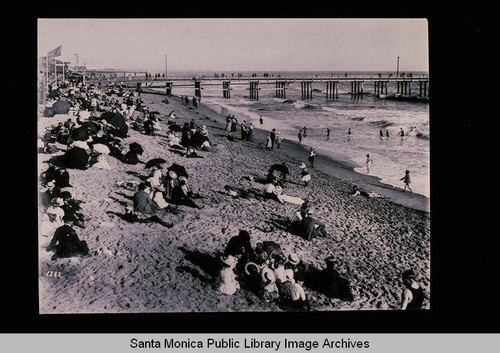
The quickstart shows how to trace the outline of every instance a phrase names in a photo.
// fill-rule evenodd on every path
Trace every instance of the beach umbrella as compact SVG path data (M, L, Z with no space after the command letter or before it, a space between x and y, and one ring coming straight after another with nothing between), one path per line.
M169 126L169 130L173 132L181 132L182 130L182 126L181 126L177 124L170 124Z
M64 100L59 100L52 105L52 109L54 110L55 114L67 114L70 108L70 103Z
M101 129L98 123L97 123L93 121L84 121L81 125L82 127L86 127L89 133L91 134L95 134Z
M46 117L53 117L55 115L55 111L51 107L47 107L44 109L43 116Z
M89 158L89 154L83 148L77 147L73 147L67 151L61 156L62 160L61 160L64 167L68 168L81 169L86 169Z
M169 167L168 166L168 171L174 171L177 175L178 177L183 176L184 176L187 178L189 177L187 172L184 166L174 163Z
M109 111L102 114L101 113L101 118L114 127L114 129L111 133L119 137L126 137L127 135L128 130L128 126L126 123L125 117L121 114L114 112L109 112Z
M268 255L268 257L282 255L283 253L281 249L280 245L273 241L263 241L260 249Z
M155 158L150 160L145 164L145 168L150 168L166 162L167 161L162 158Z
M129 150L137 154L138 155L142 155L142 154L144 151L143 147L138 143L136 142L134 142L129 145Z
M87 127L85 126L80 126L80 127L73 129L71 133L73 140L80 141L86 141L88 140L90 135Z

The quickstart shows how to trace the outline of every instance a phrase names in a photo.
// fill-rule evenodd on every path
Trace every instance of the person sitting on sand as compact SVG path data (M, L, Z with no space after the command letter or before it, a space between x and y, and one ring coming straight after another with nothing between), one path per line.
M306 212L309 208L309 201L305 200L301 205L299 209L295 211L293 216L290 222L290 229L292 233L299 233L302 227L303 219L306 215Z
M55 180L51 180L46 183L46 191L44 191L41 195L41 200L43 205L47 207L51 205L51 201L55 198L60 196L61 190L60 188L56 186L56 184Z
M273 270L271 266L274 261L274 257L269 257L261 266L261 283L260 296L264 301L268 302L275 301L279 300L279 295L278 288L276 284L276 277Z
M140 183L138 189L138 190L133 196L133 201L134 211L145 214L153 214L157 212L159 208L157 204L151 199L150 194L151 191L149 187L146 183Z
M240 289L240 285L236 278L234 271L237 261L231 254L226 256L221 256L220 258L222 265L222 267L218 275L216 287L218 292L227 295L232 295Z
M403 289L401 297L401 303L400 310L421 310L424 298L424 293L422 288L416 281L416 275L412 269L403 272L402 277L405 288Z
M85 256L89 254L89 249L87 244L85 240L80 240L76 232L72 227L72 222L66 222L65 224L59 227L55 230L54 234L50 243L46 249L48 251L55 251L54 255L52 256L52 260L55 260L59 258L66 258L76 256Z
M265 185L264 190L264 198L268 199L272 199L277 201L281 203L284 203L280 196L282 192L282 186L278 183L280 182L272 183L274 182L269 182Z
M325 228L325 225L321 222L313 218L314 211L312 208L308 208L305 212L305 216L302 221L300 236L304 239L310 241L317 237L327 237L328 235Z
M301 179L304 183L304 186L307 186L311 179L311 176L305 164L303 163L301 163L299 167L301 170Z
M63 216L64 218L64 210L59 206L63 203L62 198L55 198L52 200L53 205L49 206L46 211L42 218L40 225L39 232L41 236L48 237L53 235L55 230L60 226L64 225Z
M310 305L304 290L303 288L304 280L304 275L300 259L296 254L292 253L287 258L285 265L285 282L283 282L279 288L280 290L280 307L294 311L310 311Z
M229 239L228 243L227 243L223 253L226 256L230 255L236 258L238 263L236 267L237 273L242 273L244 268L247 263L255 261L255 252L251 244L250 239L251 239L250 234L247 230L240 230L238 234Z
M184 205L190 207L197 208L199 209L203 207L194 202L192 198L200 198L199 194L193 194L191 187L187 183L187 178L181 175L178 179L179 184L172 189L172 194L170 200L173 203L179 205Z

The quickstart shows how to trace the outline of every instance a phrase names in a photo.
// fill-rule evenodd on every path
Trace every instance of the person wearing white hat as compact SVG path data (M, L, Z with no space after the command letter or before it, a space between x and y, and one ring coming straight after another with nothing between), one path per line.
M226 295L232 295L240 289L240 285L236 278L234 271L237 261L235 257L231 255L221 256L220 258L222 265L217 281L216 289L219 292Z
M39 234L45 237L48 237L52 235L56 229L64 224L63 218L65 214L64 210L60 207L64 205L64 200L59 197L52 199L51 204L47 209L41 220Z

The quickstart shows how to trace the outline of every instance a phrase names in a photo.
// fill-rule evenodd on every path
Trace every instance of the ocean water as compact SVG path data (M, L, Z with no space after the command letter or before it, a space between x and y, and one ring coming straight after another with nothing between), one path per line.
M238 121L253 122L254 126L270 131L273 127L286 139L298 141L298 130L307 127L307 136L301 141L305 145L314 147L318 153L346 161L354 166L355 171L379 177L383 183L398 187L405 186L401 180L406 170L410 170L412 191L430 197L430 158L429 103L387 100L378 98L374 93L373 82L365 81L363 86L364 95L352 96L350 82L340 82L338 88L338 99L326 100L326 82L312 82L312 99L302 99L300 81L291 83L286 90L286 98L276 98L274 84L259 83L259 100L249 100L249 83L240 84L236 81L231 81L231 98L223 98L222 85L214 86L202 85L202 103L209 105L219 113L226 114L234 114ZM345 73L297 72L273 73L282 77L309 77L329 75L342 77ZM176 87L174 82L173 94L193 97L194 87ZM348 75L377 77L378 72L350 72ZM388 83L388 94L396 93L396 83ZM412 84L412 94L419 94L418 81ZM367 170L366 165L367 153L373 161ZM412 73L414 77L427 74L422 72ZM402 128L405 133L404 137L397 136ZM213 76L213 73L200 73L207 77ZM330 136L327 140L327 128L330 128ZM259 124L259 117L263 118L263 125ZM303 159L307 163L307 154ZM384 136L380 137L381 128ZM385 137L388 130L389 137Z

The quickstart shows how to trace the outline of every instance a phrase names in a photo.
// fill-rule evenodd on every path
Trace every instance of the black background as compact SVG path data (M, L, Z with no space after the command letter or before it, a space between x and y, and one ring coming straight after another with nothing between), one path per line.
M495 283L498 279L495 242L498 233L488 227L496 217L487 211L491 206L487 200L495 201L494 157L485 162L481 156L487 156L488 142L495 141L488 128L497 115L487 109L496 103L481 90L482 80L489 72L483 61L486 55L483 8L435 8L423 3L370 5L356 3L355 10L342 8L334 3L308 5L276 4L261 5L255 2L244 4L230 3L221 10L210 3L120 6L112 6L108 9L86 2L77 7L49 4L37 5L36 13L19 19L18 25L25 34L19 36L7 22L3 33L13 45L3 43L16 55L3 55L9 63L16 62L19 70L10 70L8 64L3 65L10 82L2 88L3 103L4 137L17 138L16 142L4 142L4 190L9 190L5 200L3 241L0 272L1 302L7 310L2 319L0 333L292 333L490 333L499 331L488 317L496 320L498 312ZM345 311L294 313L176 313L154 314L78 314L38 315L38 259L37 228L36 122L37 18L66 18L70 17L131 18L199 17L332 18L427 18L429 22L431 173L431 310L417 312L395 311ZM23 114L8 108L12 105L23 106ZM13 144L24 146L13 149Z

